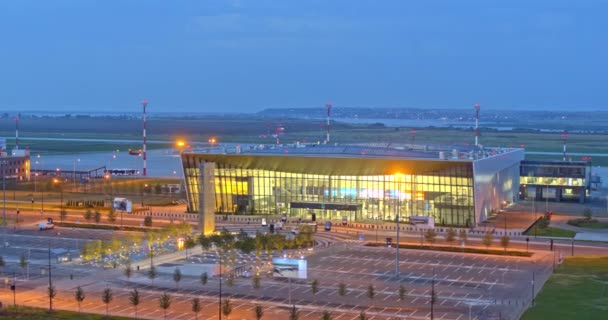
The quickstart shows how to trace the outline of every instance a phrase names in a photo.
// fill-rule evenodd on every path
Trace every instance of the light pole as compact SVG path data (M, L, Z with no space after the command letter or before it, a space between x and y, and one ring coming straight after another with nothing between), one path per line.
M52 294L51 296L52 284L51 265L51 242L49 239L48 254L48 280L49 286L48 290L49 302L49 311L52 311Z
M221 269L222 263L221 258L220 256L219 265L219 297L218 312L218 316L219 320L223 319L222 318L221 308L222 306L222 267Z
M536 305L535 304L535 273L533 270L532 275L531 285L532 289L532 306Z
M433 265L432 270L432 277L431 286L432 284L431 293L431 312L430 314L431 320L435 319L434 318L434 312L435 294L435 268Z
M40 214L42 215L44 212L44 188L41 188L41 207Z
M396 226L397 229L396 234L396 254L395 269L396 275L400 275L399 264L399 253L400 245L399 247L400 241L400 199L398 194L397 203Z
M35 168L34 173L34 193L38 192L37 191L37 179L36 179L38 175L37 169ZM37 167L39 163L40 162L36 161L34 163L35 166L36 167ZM38 156L39 158L39 155Z
M76 189L76 163L81 161L79 160L81 159L74 159L73 166L73 188Z
M546 211L545 211L546 213L549 212L548 201L549 197L548 199L549 191L549 186L547 183L546 188L546 190L547 194L545 195L546 205Z

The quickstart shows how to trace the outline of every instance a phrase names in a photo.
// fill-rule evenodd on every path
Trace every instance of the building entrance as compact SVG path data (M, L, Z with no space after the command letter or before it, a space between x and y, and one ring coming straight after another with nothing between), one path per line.
M362 218L362 205L356 203L352 204L344 203L327 203L305 202L291 202L289 213L291 217L301 218L305 220L309 220L312 218L312 214L315 214L317 220L340 220L346 217L348 221L354 221Z

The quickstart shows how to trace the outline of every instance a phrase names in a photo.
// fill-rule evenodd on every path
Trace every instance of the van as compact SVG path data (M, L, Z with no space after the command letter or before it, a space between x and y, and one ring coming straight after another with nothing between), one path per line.
M326 221L325 224L325 231L331 231L331 227L332 225L331 221Z

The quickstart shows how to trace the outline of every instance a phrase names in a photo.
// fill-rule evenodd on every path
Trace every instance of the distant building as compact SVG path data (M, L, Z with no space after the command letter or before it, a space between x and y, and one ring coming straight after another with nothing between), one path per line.
M541 160L527 160L521 162L520 175L520 199L543 201L576 201L584 204L587 194L591 188L591 161L563 161Z
M30 176L30 159L29 150L18 150L16 149L11 152L10 156L5 150L0 151L0 177L10 180L14 180L18 181L29 180Z
M377 147L316 145L303 147L287 147L279 146L272 149L259 149L229 154L182 153L189 211L209 217L214 214L265 215L283 214L308 220L314 215L318 219L341 219L345 217L350 221L370 221L379 220L394 221L397 215L406 223L410 216L433 216L436 224L462 227L474 226L488 218L493 211L497 211L506 202L511 203L516 199L519 185L519 165L524 156L524 149L487 148L482 150L442 148L425 148L421 150L410 150Z

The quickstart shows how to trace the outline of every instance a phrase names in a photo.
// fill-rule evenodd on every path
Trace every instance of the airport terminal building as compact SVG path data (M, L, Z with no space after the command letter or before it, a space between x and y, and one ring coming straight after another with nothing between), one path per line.
M226 154L182 153L182 159L190 212L199 212L199 216L218 214L261 215L283 214L308 220L314 214L317 219L347 219L351 221L393 220L398 216L407 223L410 216L433 216L436 224L455 226L474 226L503 205L514 201L519 193L520 162L524 157L524 149L485 148L481 150L448 149L428 146L420 150L372 147L315 145L303 147L289 147L277 146L271 149L254 149Z

